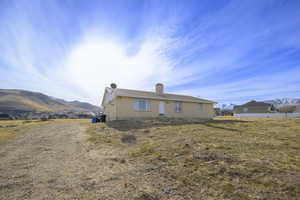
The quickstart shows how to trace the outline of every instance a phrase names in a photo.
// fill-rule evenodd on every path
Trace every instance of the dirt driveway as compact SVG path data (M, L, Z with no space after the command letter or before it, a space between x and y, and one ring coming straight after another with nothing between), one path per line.
M111 199L115 199L110 193L113 189L114 185L108 183L115 171L123 171L117 166L114 168L112 158L118 157L118 154L108 149L104 150L100 148L95 148L86 141L88 136L85 132L87 124L80 121L67 121L53 122L43 125L33 127L24 134L0 146L0 199L6 200L15 199Z

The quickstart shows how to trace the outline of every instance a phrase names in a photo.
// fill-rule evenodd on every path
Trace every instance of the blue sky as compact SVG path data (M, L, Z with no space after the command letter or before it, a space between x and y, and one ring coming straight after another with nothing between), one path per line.
M96 1L52 0L0 0L0 88L14 88L36 91L68 100L81 100L100 105L104 87L114 82L121 88L153 90L155 82L163 82L167 92L193 95L214 100L223 103L242 103L252 99L263 100L286 97L291 98L300 97L300 0L253 0L237 1L223 0L213 1L197 0L163 1L147 0Z

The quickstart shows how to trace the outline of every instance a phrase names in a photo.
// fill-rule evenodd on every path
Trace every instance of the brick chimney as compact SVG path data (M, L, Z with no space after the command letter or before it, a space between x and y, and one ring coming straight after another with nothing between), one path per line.
M157 83L155 86L155 90L158 95L162 95L164 92L164 85L161 83Z

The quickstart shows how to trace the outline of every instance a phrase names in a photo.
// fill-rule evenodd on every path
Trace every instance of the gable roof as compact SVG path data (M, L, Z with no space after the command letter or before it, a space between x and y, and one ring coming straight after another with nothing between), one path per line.
M255 101L253 101L255 100L251 101L241 106L271 106L273 105L268 103Z
M160 95L155 92L142 91L138 90L134 90L117 88L113 91L115 92L115 96L127 97L140 98L152 99L165 100L180 101L185 102L204 103L216 103L216 102L200 98L190 96L164 93Z
M273 105L268 103L256 101L253 100L253 101L248 102L242 105L238 105L233 107L235 108L248 107L248 108L251 107L273 107Z

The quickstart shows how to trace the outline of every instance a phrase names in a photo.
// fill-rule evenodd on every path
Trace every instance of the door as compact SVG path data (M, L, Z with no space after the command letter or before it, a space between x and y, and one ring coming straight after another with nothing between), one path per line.
M164 115L165 113L165 102L160 101L162 102L159 103L159 113L160 115Z

